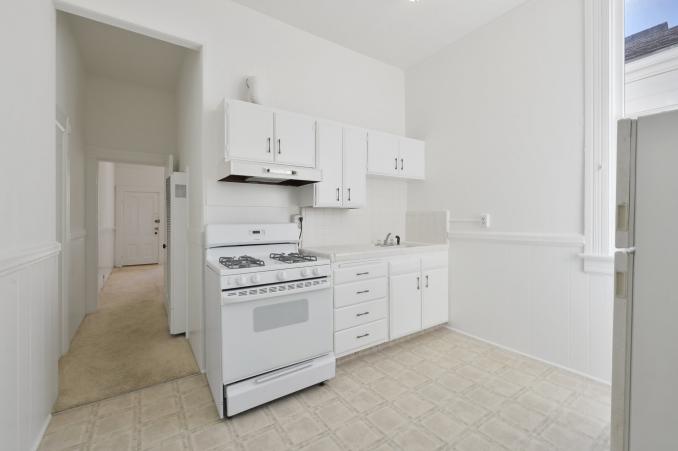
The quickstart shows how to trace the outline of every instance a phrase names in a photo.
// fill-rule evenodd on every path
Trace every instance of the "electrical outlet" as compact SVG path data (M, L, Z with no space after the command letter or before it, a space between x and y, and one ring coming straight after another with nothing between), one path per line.
M490 228L490 214L488 213L484 213L486 214L482 214L480 218L480 224L482 228Z

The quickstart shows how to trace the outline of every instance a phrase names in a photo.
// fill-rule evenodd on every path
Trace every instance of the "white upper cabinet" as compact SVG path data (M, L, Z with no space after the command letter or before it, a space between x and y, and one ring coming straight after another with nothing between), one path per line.
M368 174L391 176L400 176L399 165L399 144L397 136L379 132L370 131L368 134Z
M227 102L225 109L226 131L226 158L230 159L269 162L274 162L273 146L274 132L274 115L272 111L251 103L237 101Z
M315 189L315 201L313 206L320 207L342 207L342 201L343 186L342 177L342 127L337 125L326 122L319 122L317 129L317 142L318 150L317 155L318 167L322 172L323 181L315 184L313 189Z
M379 132L369 132L368 159L368 173L372 175L389 176L399 177L411 179L425 179L425 167L424 142L410 138L406 138Z
M225 135L226 158L230 160L241 160L261 162L274 162L279 164L314 168L316 164L315 137L315 119L301 115L278 111L248 102L236 101L227 101L225 105Z
M316 130L316 120L306 116L284 112L275 112L275 160L277 163L297 166L312 167L316 166L315 136Z
M344 192L343 201L344 208L360 208L366 206L367 202L367 188L366 184L367 164L367 131L355 128L343 128L343 188Z
M400 138L400 147L399 168L401 176L411 179L425 179L425 145L423 141L409 138Z

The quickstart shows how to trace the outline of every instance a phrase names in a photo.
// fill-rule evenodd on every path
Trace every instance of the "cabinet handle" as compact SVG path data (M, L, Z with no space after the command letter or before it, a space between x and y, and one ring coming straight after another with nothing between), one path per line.
M418 275L417 280L417 290L420 290L420 278Z
M351 188L348 188L348 200L350 203L351 199Z
M367 315L371 312L368 311L367 312L359 313L356 314L356 317L360 317L366 315Z
M367 290L358 291L355 293L359 295L360 294L365 294L370 292L370 290L369 289L365 289Z
M425 277L425 287L428 288L429 286L429 277L427 274Z
M271 137L268 137L267 140L267 153L271 153Z
M368 333L367 333L360 335L356 336L356 339L359 339L367 337L371 334Z
M340 189L338 186L336 189L336 201L339 202L340 200Z
M402 158L399 160L401 161L401 165L400 169L403 170L404 168L404 159Z
M369 272L359 272L361 273L356 273L356 277L357 276L369 275Z
M398 170L398 159L396 156L395 161L395 170Z
M278 154L281 154L281 140L279 137L277 141L278 143Z

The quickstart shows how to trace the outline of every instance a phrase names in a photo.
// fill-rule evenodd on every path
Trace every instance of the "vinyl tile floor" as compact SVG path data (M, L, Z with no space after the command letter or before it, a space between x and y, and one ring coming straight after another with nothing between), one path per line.
M243 451L318 450L445 450L468 451L499 450L609 450L610 387L574 374L467 337L443 327L412 338L340 361L335 378L324 385L310 388L226 420L219 420L203 375L195 375L69 410L54 415L39 449L43 451L74 450L239 450Z

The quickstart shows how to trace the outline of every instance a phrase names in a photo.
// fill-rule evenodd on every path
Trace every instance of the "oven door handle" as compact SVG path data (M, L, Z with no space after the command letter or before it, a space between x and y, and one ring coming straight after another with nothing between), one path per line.
M307 363L307 364L287 369L283 371L265 376L255 379L255 383L259 384L268 382L297 372L311 367L314 363Z

